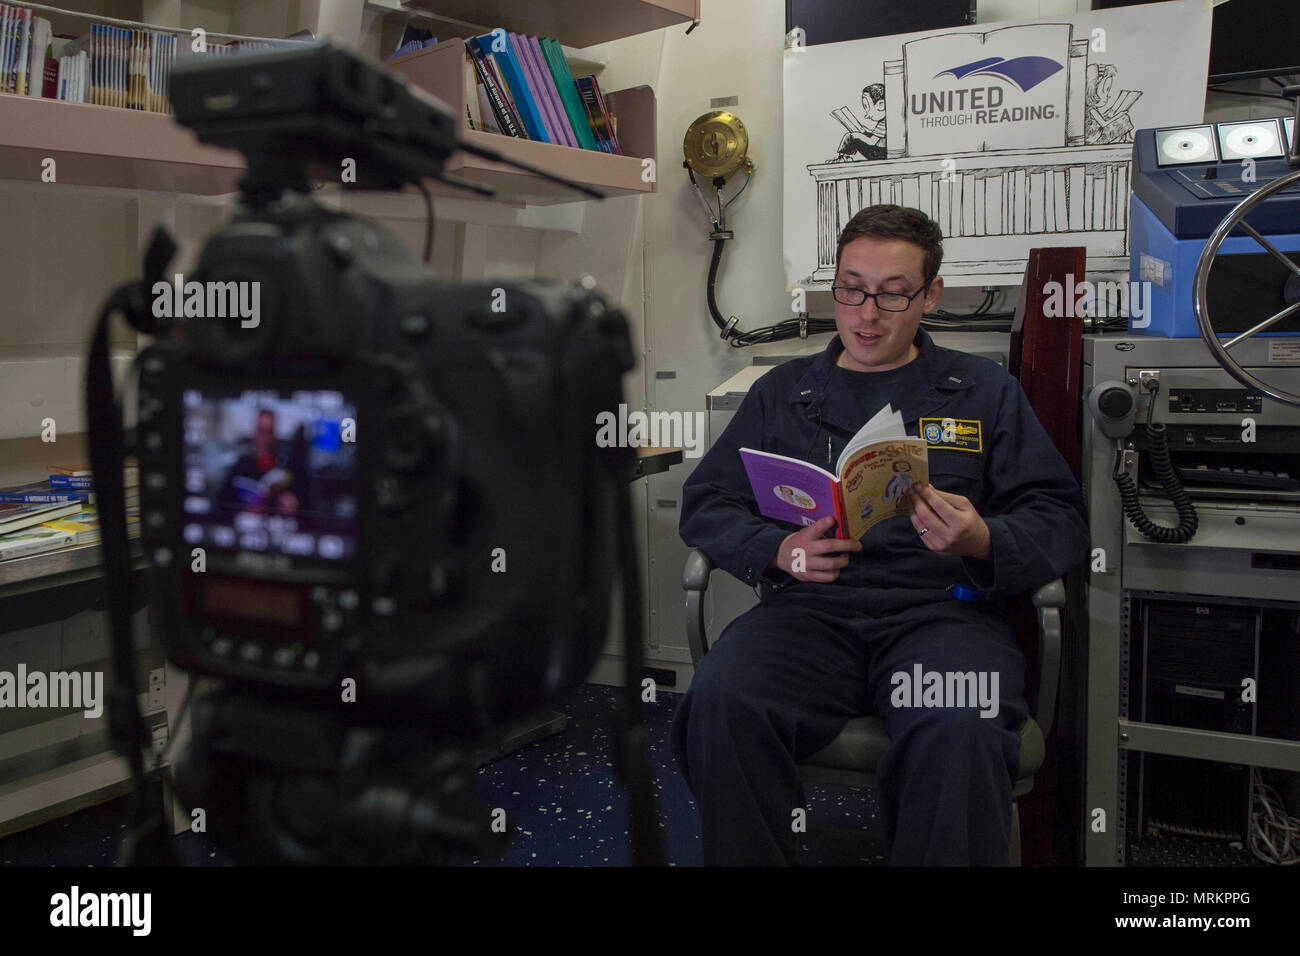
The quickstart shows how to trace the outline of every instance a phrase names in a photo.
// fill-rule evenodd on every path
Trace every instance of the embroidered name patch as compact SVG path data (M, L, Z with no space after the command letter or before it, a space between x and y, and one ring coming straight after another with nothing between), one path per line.
M982 451L982 431L981 422L977 420L963 420L948 418L922 418L919 422L920 431L928 446L966 451L978 453Z

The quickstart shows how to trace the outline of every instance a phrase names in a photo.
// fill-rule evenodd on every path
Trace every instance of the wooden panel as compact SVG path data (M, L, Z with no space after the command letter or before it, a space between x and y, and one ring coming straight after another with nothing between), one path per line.
M1067 295L1073 295L1073 284L1086 278L1087 252L1083 246L1032 248L1026 267L1013 323L1009 371L1019 379L1037 415L1066 461L1075 466L1082 351L1082 316L1054 317L1046 315L1044 286L1050 282L1061 283Z
M1083 247L1032 248L1025 270L1012 331L1009 370L1018 377L1036 415L1057 448L1077 474L1075 459L1081 389L1082 353L1082 319L1046 316L1044 286L1049 282L1059 282L1071 296L1074 283L1085 278L1087 255ZM1054 736L1048 738L1044 766L1037 776L1034 790L1020 799L1023 865L1051 865L1056 791L1057 743ZM1038 647L1036 614L1027 596L1018 602L1017 633L1030 673L1038 668ZM1070 659L1069 644L1074 638L1069 629L1069 615L1063 615L1064 660Z

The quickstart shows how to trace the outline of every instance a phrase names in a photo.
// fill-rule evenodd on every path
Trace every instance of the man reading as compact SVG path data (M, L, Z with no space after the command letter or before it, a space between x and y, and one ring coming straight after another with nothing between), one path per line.
M796 764L829 744L853 717L879 714L893 743L876 770L890 865L1005 865L1009 857L1011 789L1019 767L1019 726L1028 712L1023 690L1025 665L1009 620L1009 598L1052 581L1083 560L1089 543L1080 488L1013 379L994 362L937 346L919 324L941 296L942 233L936 223L915 209L880 204L857 212L839 235L834 290L837 334L821 354L788 362L763 375L684 486L680 534L722 568L750 585L766 584L762 602L732 622L701 661L673 724L674 750L699 806L705 862L711 865L777 864L797 861L791 812L805 804ZM848 439L887 402L901 412L909 433L926 438L930 482L900 483L912 513L880 522L859 541L827 537L833 518L802 529L761 517L738 451L742 446L800 458L831 469ZM917 672L942 675L946 690L975 685L996 690L996 702L897 692ZM951 586L973 588L980 600L957 600Z

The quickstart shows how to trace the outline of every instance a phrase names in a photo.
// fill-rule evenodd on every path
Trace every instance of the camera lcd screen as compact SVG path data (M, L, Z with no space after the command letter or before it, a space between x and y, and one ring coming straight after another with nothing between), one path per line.
M183 537L188 544L231 552L279 554L299 560L349 561L355 555L357 538L355 404L335 390L255 391L220 394L211 390L191 389L184 391L184 452Z
M292 587L280 586L269 586L264 583L225 579L215 576L206 581L201 593L200 608L204 614L244 621L254 621L297 628L305 624L303 592Z

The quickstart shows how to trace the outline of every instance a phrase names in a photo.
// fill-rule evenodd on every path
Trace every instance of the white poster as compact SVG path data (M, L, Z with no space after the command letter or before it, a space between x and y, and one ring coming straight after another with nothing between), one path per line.
M879 202L919 208L938 222L945 236L943 274L948 285L1019 284L1030 248L1046 246L1086 246L1090 274L1128 273L1129 172L1134 129L1202 122L1212 14L1200 0L1181 1L805 47L795 38L784 59L784 259L790 286L825 290L833 281L838 233L857 210Z

